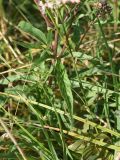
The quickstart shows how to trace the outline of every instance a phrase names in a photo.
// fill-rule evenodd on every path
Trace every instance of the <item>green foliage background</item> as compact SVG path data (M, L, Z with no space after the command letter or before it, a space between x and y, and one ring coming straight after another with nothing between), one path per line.
M98 1L81 0L80 4L67 4L57 9L53 10L48 9L45 14L51 22L52 27L47 28L43 15L39 11L37 5L31 0L0 0L0 77L0 141L0 159L49 160L111 160L120 158L120 144L119 146L120 129L120 58L119 19L119 12L120 2L117 0L113 2L108 0L108 3L112 9L111 13L107 13L102 10L102 16L97 16L100 10Z

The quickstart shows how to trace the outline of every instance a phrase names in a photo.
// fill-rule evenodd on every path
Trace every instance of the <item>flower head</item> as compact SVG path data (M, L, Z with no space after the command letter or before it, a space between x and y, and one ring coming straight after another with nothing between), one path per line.
M79 0L45 0L44 2L40 0L35 0L35 1L39 8L43 15L44 14L45 14L46 7L47 8L51 9L60 7L62 4L71 3L78 3L81 1Z

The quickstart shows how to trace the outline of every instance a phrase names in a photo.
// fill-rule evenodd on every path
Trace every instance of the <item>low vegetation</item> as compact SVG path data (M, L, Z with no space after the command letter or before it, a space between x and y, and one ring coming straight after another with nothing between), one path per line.
M27 160L120 160L120 80L120 46L119 12L120 2L117 0L113 1L101 0L85 0L57 1L53 0L49 1L29 0L0 0L0 78L0 160L7 160L20 159Z

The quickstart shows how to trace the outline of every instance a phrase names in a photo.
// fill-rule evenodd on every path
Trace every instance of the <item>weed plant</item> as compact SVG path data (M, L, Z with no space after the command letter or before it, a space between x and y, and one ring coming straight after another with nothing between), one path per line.
M51 1L27 0L0 0L0 91L0 159L3 160L58 160L120 160L120 154L120 88L120 43L119 14L120 2L117 0L113 1L101 0L82 0L75 3L69 2Z

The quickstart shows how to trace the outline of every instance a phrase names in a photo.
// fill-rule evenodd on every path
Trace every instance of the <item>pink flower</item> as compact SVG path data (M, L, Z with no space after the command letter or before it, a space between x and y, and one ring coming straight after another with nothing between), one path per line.
M34 0L37 5L38 5L39 9L42 13L43 14L45 14L46 7L47 8L51 9L60 7L60 5L67 3L80 3L80 0L45 0L44 2L40 0Z

